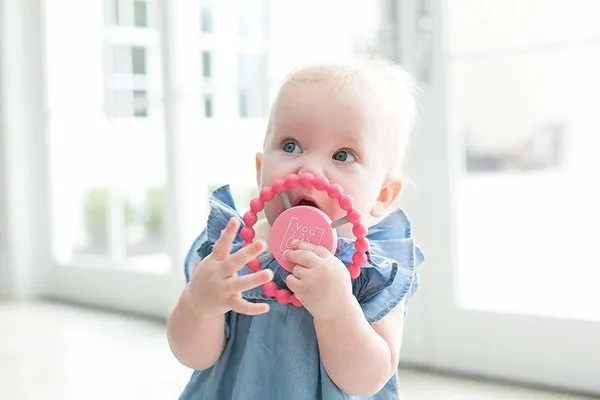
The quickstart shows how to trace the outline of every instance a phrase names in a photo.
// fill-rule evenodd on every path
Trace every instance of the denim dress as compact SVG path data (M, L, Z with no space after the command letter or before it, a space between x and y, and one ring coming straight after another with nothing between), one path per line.
M231 311L225 315L225 327L226 343L222 354L215 365L204 371L194 371L180 398L184 400L314 400L361 399L365 397L351 396L340 390L329 377L320 360L317 339L311 314L304 308L280 304L263 294L261 286L243 293L244 298L252 302L267 302L270 306L270 312L257 316L248 316ZM410 223L402 210L396 210L369 229L367 235L370 245L367 264L362 267L360 276L352 281L353 292L359 303L368 322L372 324L380 320L402 301L414 294L418 286L417 266L423 261L423 256L411 237ZM197 261L207 256L230 218L237 217L243 225L240 214L236 209L229 187L225 185L212 193L207 226L191 246L185 262L185 275L188 282L193 267ZM289 273L279 265L268 252L260 257L262 268L270 268L274 273L274 281L279 288L286 288L285 279ZM380 391L369 399L388 400L400 398L397 377L393 376ZM348 266L351 262L354 249L353 241L339 237L336 256ZM243 241L238 232L232 251L236 251L242 247ZM239 271L239 275L253 273L245 266Z

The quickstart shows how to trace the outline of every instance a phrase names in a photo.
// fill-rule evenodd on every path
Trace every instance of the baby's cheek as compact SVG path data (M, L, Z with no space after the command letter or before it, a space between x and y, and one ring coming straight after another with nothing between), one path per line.
M269 202L265 203L264 212L266 218L270 225L273 225L275 219L285 210L281 202L280 198L276 197Z

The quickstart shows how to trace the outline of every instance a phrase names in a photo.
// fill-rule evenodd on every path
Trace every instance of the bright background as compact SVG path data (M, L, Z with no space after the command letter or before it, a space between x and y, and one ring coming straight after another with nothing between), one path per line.
M594 186L600 169L600 99L600 2L589 0L449 0L305 1L247 0L1 0L0 71L0 297L13 300L49 299L165 319L184 284L183 257L205 222L208 192L217 185L229 183L242 210L255 192L254 155L261 147L268 110L279 82L290 68L304 62L353 59L376 53L404 64L419 82L421 114L409 159L410 184L402 201L414 221L415 235L428 257L421 271L421 292L412 302L403 352L404 364L600 394L600 254L597 250L600 194Z

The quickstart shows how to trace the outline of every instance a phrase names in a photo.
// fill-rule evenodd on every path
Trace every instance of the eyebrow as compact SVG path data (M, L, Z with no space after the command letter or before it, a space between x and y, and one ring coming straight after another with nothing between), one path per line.
M356 150L362 150L365 145L365 141L362 135L358 134L354 132L346 130L340 130L338 133L343 143L347 143L347 147Z

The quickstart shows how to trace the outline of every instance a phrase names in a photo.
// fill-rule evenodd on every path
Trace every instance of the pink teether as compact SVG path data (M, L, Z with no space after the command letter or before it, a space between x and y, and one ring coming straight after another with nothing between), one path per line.
M352 257L352 263L348 268L351 278L355 280L360 274L360 269L367 261L366 253L369 245L366 236L367 230L365 226L361 224L361 215L359 211L353 208L353 201L351 197L344 194L340 185L329 183L325 177L315 177L311 174L307 173L300 175L292 174L283 179L276 179L270 187L262 187L259 196L250 202L250 210L242 217L245 225L240 234L244 241L244 246L250 245L255 235L253 226L257 221L257 213L263 209L265 203L270 201L277 195L281 194L286 210L277 217L272 226L269 241L269 245L274 257L281 266L289 272L292 272L293 264L283 258L283 253L289 248L292 241L297 239L321 246L334 253L337 246L337 233L335 228L346 223L353 224L352 232L357 239L355 243L355 253ZM340 207L347 212L345 217L337 221L332 222L328 215L318 208L306 205L291 206L285 191L301 187L313 187L318 190L327 192L329 197L338 201ZM285 289L279 289L273 281L263 285L263 290L266 295L275 299L281 304L291 304L297 307L302 307L301 302L291 293ZM248 267L255 272L260 271L260 263L257 258L248 263Z
M330 226L332 222L328 215L319 209L311 206L297 206L288 209L278 216L271 228L269 243L273 255L280 265L289 272L292 272L294 264L285 259L283 254L286 250L291 248L291 243L294 239L312 243L318 246L322 246L334 253L337 246L337 231Z

